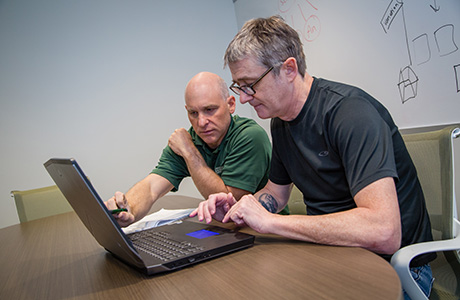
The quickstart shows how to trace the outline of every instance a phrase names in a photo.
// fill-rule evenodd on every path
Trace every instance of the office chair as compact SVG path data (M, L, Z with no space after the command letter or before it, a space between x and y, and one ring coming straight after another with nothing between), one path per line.
M291 191L290 197L288 201L288 205L290 214L301 215L306 215L306 206L303 199L303 195L298 188L294 185Z
M49 216L72 211L72 208L56 185L47 187L40 188L22 191L14 190L10 192L15 202L20 222L25 222Z
M450 126L443 129L429 132L403 135L407 148L416 167L418 175L425 197L426 203L432 226L434 241L410 245L402 248L393 255L391 262L399 276L403 288L413 300L427 299L412 277L409 268L410 261L415 257L421 254L433 252L438 252L438 258L431 263L433 274L435 279L430 299L459 299L460 282L460 260L459 256L460 242L460 223L458 219L456 206L453 153L453 140L460 135L460 129L456 126Z

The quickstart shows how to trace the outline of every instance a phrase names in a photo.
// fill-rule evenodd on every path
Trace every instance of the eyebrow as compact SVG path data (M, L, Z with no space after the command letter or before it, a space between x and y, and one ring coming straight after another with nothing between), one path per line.
M202 107L199 107L195 109L196 108L189 108L186 110L190 112L194 112L196 111L210 109L214 108L218 108L219 106L220 105L211 104L210 105L206 105Z
M246 77L242 77L244 78L241 78L237 81L234 80L232 80L232 82L241 86L241 85L238 81L244 81L246 83L243 85L247 85L250 84L256 80L258 79L256 78Z
M207 105L202 108L204 109L209 109L218 108L219 106L220 105L210 104L212 105Z

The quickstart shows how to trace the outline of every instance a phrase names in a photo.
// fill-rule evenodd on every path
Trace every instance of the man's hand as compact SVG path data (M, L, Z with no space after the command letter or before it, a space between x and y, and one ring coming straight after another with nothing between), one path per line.
M230 220L239 226L243 226L247 225L256 231L260 233L268 233L268 230L264 229L264 225L266 224L269 219L276 216L275 214L271 213L252 195L245 195L234 205L230 209L226 214L222 220L223 224Z
M209 196L208 200L202 201L199 205L199 207L190 214L190 217L194 217L198 215L199 222L204 220L208 223L212 222L212 218L216 219L217 221L221 221L232 206L236 204L237 202L231 193L217 193Z
M189 133L186 129L182 128L179 128L174 131L171 135L168 141L168 144L171 149L178 155L185 158L185 155L190 152L190 149L193 149L195 146L191 137Z
M106 200L105 204L109 210L112 210L120 208L124 208L128 210L127 212L121 212L113 215L116 220L121 227L125 227L133 223L135 219L128 202L124 194L120 192L116 192L114 196L107 201Z

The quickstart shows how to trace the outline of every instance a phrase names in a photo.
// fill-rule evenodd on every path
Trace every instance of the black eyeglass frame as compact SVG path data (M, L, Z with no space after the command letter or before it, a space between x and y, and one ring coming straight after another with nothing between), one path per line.
M248 85L238 86L234 81L229 87L235 94L240 95L240 91L241 91L250 96L254 95L257 92L254 90L254 86L264 78L274 67L273 66L269 68L268 68L259 78L252 83Z

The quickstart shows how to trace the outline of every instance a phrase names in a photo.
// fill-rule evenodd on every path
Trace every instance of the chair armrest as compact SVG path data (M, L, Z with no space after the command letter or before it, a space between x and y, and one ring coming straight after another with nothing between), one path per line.
M456 250L460 249L460 234L456 234L456 238L447 240L426 242L407 246L397 251L391 258L391 264L396 271L401 281L402 287L411 298L412 299L428 299L416 283L410 272L409 266L412 259L417 256L425 253ZM453 220L457 228L457 233L459 233L460 224L457 220Z

